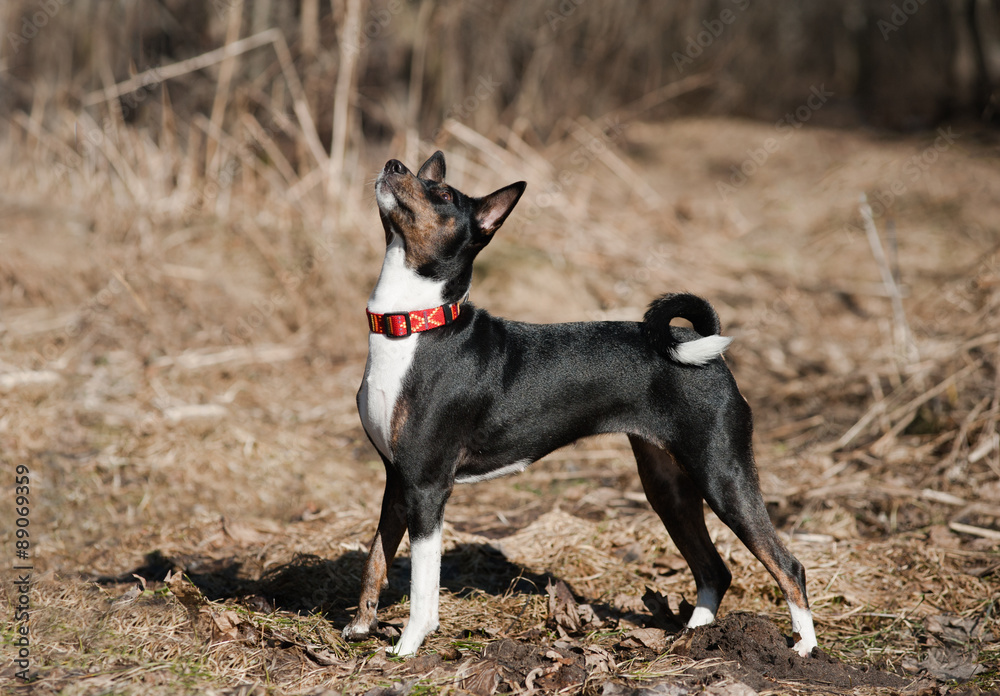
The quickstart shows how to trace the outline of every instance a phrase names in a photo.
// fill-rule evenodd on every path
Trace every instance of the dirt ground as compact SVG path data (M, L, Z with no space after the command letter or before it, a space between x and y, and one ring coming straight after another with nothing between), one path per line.
M370 192L364 205L338 211L335 233L324 238L305 207L249 166L224 185L184 183L184 165L143 134L131 133L66 171L57 144L13 130L0 152L0 460L4 468L2 601L12 614L27 606L28 621L4 622L0 690L36 694L523 694L982 693L1000 690L1000 138L969 125L903 137L717 119L683 119L667 123L607 122L545 148L508 147L508 160L447 141L451 183L475 195L522 177L530 183L524 200L478 264L472 299L495 313L528 321L637 319L656 294L687 289L716 305L726 334L737 337L727 359L755 413L757 464L773 520L806 571L820 647L809 659L791 653L788 614L772 578L712 514L708 527L735 577L716 625L689 632L678 630L695 592L691 575L644 499L625 437L601 437L556 452L518 476L456 488L445 519L440 628L414 659L396 660L384 654L407 618L408 560L405 541L382 597L379 636L351 645L339 637L356 604L365 552L376 525L383 479L381 464L361 429L353 402L366 357L364 301L379 271L382 234ZM885 257L882 273L858 204L866 193ZM18 626L29 628L29 683L18 680ZM30 531L27 558L16 558L19 527ZM27 501L17 499L14 476L27 476Z

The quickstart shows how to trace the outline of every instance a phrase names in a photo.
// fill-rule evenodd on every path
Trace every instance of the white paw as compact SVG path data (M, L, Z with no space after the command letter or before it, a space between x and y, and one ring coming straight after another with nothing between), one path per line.
M352 642L358 642L366 640L369 636L371 632L371 628L362 624L356 625L352 622L342 630L342 637L345 641Z
M696 606L687 624L688 629L712 624L715 620L715 614L706 607Z
M809 657L813 648L817 647L817 643L815 639L811 640L802 639L795 644L792 648L802 657Z
M396 656L402 657L415 655L427 635L431 633L437 629L437 623L420 627L414 625L411 620L404 629L402 636L397 644L388 649L389 653Z

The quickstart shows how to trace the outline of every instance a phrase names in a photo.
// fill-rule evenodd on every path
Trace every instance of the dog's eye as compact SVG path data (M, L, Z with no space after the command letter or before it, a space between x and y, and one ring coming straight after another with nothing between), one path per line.
M440 198L445 201L450 202L452 201L452 195L450 191L446 190L440 190L439 193Z

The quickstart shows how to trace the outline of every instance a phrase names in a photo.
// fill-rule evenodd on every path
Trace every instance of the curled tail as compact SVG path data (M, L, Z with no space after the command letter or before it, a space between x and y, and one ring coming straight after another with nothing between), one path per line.
M642 328L647 339L655 350L666 358L685 364L701 366L721 355L731 342L733 338L721 336L718 316L713 307L705 300L693 294L679 293L663 295L651 303L644 317ZM669 322L676 317L681 317L691 322L695 331L703 337L683 342L679 341Z

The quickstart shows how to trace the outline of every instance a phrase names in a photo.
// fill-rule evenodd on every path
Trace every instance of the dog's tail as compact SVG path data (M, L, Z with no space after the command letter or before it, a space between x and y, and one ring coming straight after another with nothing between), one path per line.
M647 339L655 350L663 356L681 363L698 366L704 365L722 354L731 342L733 338L721 336L719 318L713 307L703 298L687 293L665 294L652 302L645 314L642 329ZM681 317L691 322L695 331L703 337L691 341L679 342L669 323L674 317Z

